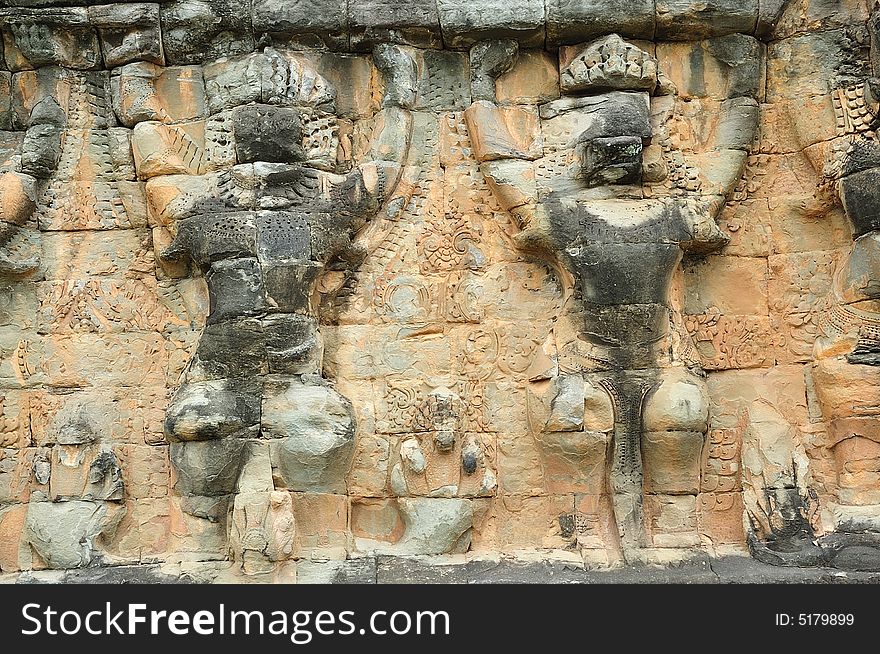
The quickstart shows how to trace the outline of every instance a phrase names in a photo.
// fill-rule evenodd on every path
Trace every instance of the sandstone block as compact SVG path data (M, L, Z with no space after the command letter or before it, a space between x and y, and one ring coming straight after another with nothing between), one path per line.
M673 368L663 372L661 383L646 400L642 418L645 430L649 432L662 431L682 431L705 432L709 408L709 398L704 380L683 368Z
M328 46L334 49L346 49L349 41L347 19L347 2L343 0L295 0L291 2L279 3L274 0L253 0L253 29L258 35L266 32L288 39L295 44L310 48Z
M229 380L214 380L187 383L176 392L166 415L164 428L166 437L171 441L201 441L224 438L251 430L258 424L260 413L259 396L252 384L237 384Z
M375 43L399 43L424 48L436 48L441 46L440 22L436 2L432 0L417 0L405 3L400 0L367 0L360 2L347 4L347 22L350 32L350 45L353 50L368 51Z
M148 62L139 62L122 66L114 70L111 79L113 109L119 121L126 127L132 127L140 121L159 121L166 122L183 121L204 118L206 113L206 103L202 68L198 66L178 66L163 68Z
M242 463L242 454L246 441L235 438L222 438L217 440L205 441L175 442L170 447L170 455L176 478L174 487L178 494L185 496L217 497L231 494L235 490Z
M712 0L712 2L696 2L692 0L658 0L656 8L656 38L660 39L679 40L685 38L692 38L696 35L709 36L736 33L751 33L755 30L758 13L758 1L753 0L743 3L738 3L731 0Z
M496 0L482 3L478 6L461 0L437 0L440 23L442 30L444 43L451 48L463 48L481 40L511 38L515 38L525 47L542 45L544 38L545 9L543 2L532 0L525 0L514 5Z
M519 53L515 65L507 72L498 77L495 83L495 88L497 100L502 103L531 104L542 104L559 98L558 67L550 55L542 51L524 51Z
M20 550L22 543L22 537L28 509L27 504L19 504L0 509L0 571L5 573L20 571Z
M570 543L572 534L565 536L568 530L563 528L565 520L560 521L561 516L570 516L574 510L574 496L570 495L556 496L530 497L502 496L496 500L493 506L495 517L499 550L506 551L564 548Z
M470 500L447 498L398 498L397 505L403 525L403 533L399 540L392 543L362 539L356 540L356 546L362 551L391 554L400 556L457 553L465 551L470 543L470 533L473 523L473 508Z
M710 256L685 266L685 282L689 286L685 304L685 312L695 314L701 313L714 306L723 313L746 315L768 315L768 273L766 260L757 258Z
M4 58L11 70L16 71L50 65L58 65L81 70L95 69L101 67L101 49L96 30L89 24L87 8L83 7L69 7L48 11L39 9L17 8L9 15L4 17L3 37L4 45Z
M700 456L705 436L698 432L667 432L647 432L643 434L641 446L645 473L644 484L646 493L677 494L696 494L700 486Z
M111 538L125 512L124 506L100 502L71 501L62 503L30 502L25 523L24 540L49 568L59 569L85 567L100 557L101 540Z
M89 22L97 28L101 42L104 64L109 69L134 61L143 60L164 66L158 4L136 3L134 4L116 4L92 6L88 9Z
M742 493L738 492L730 493L701 493L698 497L698 524L700 536L708 539L713 545L740 544L744 541L745 537L743 530L743 506Z
M315 559L345 559L349 550L349 539L348 520L350 499L346 496L326 493L292 493L294 514L296 522L296 535L293 551L296 557Z
M290 490L318 492L344 492L345 478L350 466L354 447L355 420L351 403L327 385L303 383L293 379L268 386L263 402L261 423L263 436L271 439L270 443L273 468L278 479Z
M178 0L159 5L162 30L162 44L167 63L171 65L196 64L226 56L253 51L255 44L248 3L237 0L210 0L197 2L193 0Z
M654 3L643 0L634 3L617 0L603 0L596 2L585 3L574 0L549 0L546 4L547 14L547 40L553 44L563 44L574 43L611 33L617 33L625 37L645 39L654 38L655 14Z
M198 175L204 170L205 123L200 121L168 126L158 122L149 121L138 123L133 130L131 139L135 165L139 179L145 180L160 175L173 175L177 174Z

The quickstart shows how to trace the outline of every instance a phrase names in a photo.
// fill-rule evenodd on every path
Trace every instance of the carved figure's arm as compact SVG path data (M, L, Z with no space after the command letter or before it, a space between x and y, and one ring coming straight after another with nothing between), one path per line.
M380 111L374 118L375 123L369 150L365 162L359 164L353 174L359 174L367 191L376 201L377 210L390 198L400 179L403 166L409 151L412 131L412 109L415 103L415 93L417 77L416 65L411 56L398 46L382 44L374 48L373 59L385 82L385 91Z
M0 174L0 275L15 275L26 274L38 267L39 263L37 257L20 260L12 256L7 247L34 211L36 195L36 184L34 178L30 176L10 171Z
M539 157L516 133L518 113L516 108L506 108L498 106L495 91L495 80L515 65L518 57L518 43L511 40L479 42L470 51L472 105L464 112L464 116L474 153L488 184L502 207L513 215L524 229L534 221L536 207L536 190L534 170L531 161Z

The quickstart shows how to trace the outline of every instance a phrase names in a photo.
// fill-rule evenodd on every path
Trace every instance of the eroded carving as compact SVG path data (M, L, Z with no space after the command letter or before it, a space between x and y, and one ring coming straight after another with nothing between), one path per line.
M695 505L682 509L673 493L697 493L702 440L707 428L708 400L700 369L686 369L683 348L673 342L674 301L669 287L683 252L707 252L727 242L714 220L739 176L745 152L757 129L757 112L738 112L736 106L758 107L754 99L723 103L721 122L744 133L736 146L721 142L715 154L731 172L717 184L705 183L683 188L654 186L665 178L645 164L644 146L665 133L667 123L677 118L672 86L660 73L654 58L615 35L560 54L563 98L540 107L545 157L530 165L526 149L509 146L522 141L527 128L505 119L504 110L488 100L478 101L465 114L469 129L484 145L475 152L499 202L517 217L523 229L514 239L522 250L539 253L559 265L570 280L565 326L556 330L560 373L539 412L550 412L537 437L551 456L583 456L581 466L600 467L596 492L604 495L604 444L612 449L607 487L625 557L651 545L697 545ZM604 389L612 405L598 431L589 431L584 427L585 383ZM664 512L691 514L688 528L671 527L677 538L664 533ZM649 522L645 514L645 494L651 494L655 514ZM669 149L667 171L683 152ZM653 470L647 479L643 470L646 464Z

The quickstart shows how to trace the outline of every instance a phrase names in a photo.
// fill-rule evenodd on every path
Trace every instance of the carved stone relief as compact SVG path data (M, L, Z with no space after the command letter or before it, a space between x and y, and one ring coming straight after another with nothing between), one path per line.
M880 570L880 241L877 126L880 102L877 8L860 0L717 3L417 0L83 2L23 1L0 14L0 572L155 563L223 567L230 580L290 581L301 561L379 556L534 557L591 566L675 562L699 555L750 555L772 564Z

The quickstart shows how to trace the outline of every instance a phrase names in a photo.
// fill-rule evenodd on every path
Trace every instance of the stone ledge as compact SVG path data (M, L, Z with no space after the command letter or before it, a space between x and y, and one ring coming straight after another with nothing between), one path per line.
M590 570L565 561L545 561L525 562L512 559L476 559L459 563L449 563L448 557L371 557L341 561L316 561L304 560L297 562L298 583L350 584L662 584L880 584L880 572L842 572L825 568L800 568L771 566L746 557L730 556L714 559L701 556L689 561L667 567L633 566L602 570ZM61 571L37 571L1 576L0 583L39 584L55 583L96 584L199 583L232 580L262 582L267 580L234 575L229 563L207 562L202 570L173 574L174 566L150 565L95 568Z

